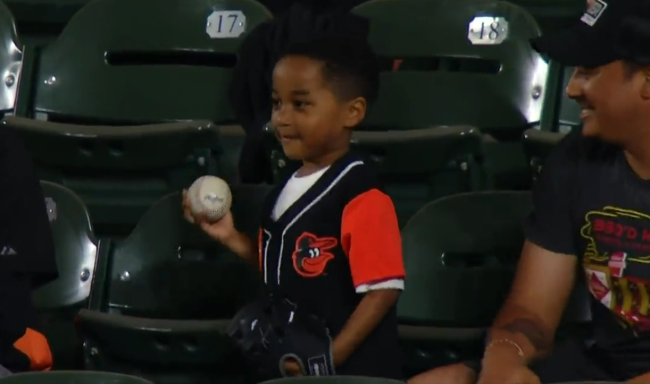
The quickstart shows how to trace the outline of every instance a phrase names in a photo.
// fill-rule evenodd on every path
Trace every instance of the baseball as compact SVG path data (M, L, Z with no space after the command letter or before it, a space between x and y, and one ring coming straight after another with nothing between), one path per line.
M213 176L202 176L195 181L190 187L187 192L187 196L192 214L196 216L203 215L210 221L218 221L227 213L231 206L232 196L228 184L220 178Z

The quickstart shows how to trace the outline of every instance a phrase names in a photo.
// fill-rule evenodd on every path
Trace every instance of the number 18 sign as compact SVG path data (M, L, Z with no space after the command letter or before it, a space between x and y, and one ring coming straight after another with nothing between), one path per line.
M470 23L468 27L468 40L474 45L497 45L502 43L508 38L508 22L504 17L476 16Z

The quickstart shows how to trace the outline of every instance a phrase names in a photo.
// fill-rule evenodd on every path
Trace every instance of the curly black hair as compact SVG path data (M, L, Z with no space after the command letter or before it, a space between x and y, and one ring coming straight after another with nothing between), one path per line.
M323 77L338 97L343 100L351 100L358 97L363 97L369 105L376 101L379 89L379 62L377 56L366 40L347 36L328 36L311 39L290 45L280 56L279 60L288 56L303 56L323 63Z

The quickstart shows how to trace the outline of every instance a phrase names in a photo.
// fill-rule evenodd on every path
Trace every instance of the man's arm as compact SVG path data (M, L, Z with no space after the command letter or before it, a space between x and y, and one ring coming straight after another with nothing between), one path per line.
M524 246L510 294L500 311L489 333L485 355L518 354L517 348L509 342L513 342L521 348L526 362L542 357L552 349L554 336L575 282L577 260L575 256L551 252L527 240Z
M574 205L573 198L576 189L577 171L584 143L579 135L569 134L559 142L551 154L547 157L543 171L532 191L533 211L524 221L524 229L526 240L520 258L511 291L489 332L484 358L499 356L506 358L515 354L523 354L523 361L529 362L546 354L551 350L555 333L573 287L577 271L578 261L576 255L575 237L577 229L572 214Z
M650 372L644 374L631 379L627 381L625 382L627 383L640 384L645 384L650 383Z

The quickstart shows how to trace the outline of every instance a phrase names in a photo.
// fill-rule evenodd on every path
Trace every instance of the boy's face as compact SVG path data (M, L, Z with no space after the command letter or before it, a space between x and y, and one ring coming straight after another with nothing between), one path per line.
M342 101L333 92L322 76L322 63L303 56L287 56L276 64L273 74L273 87L272 98L273 104L272 121L277 137L281 144L286 156L293 160L316 162L330 154L347 148L349 144L350 128L358 124L365 115L365 101L362 97L351 101Z

